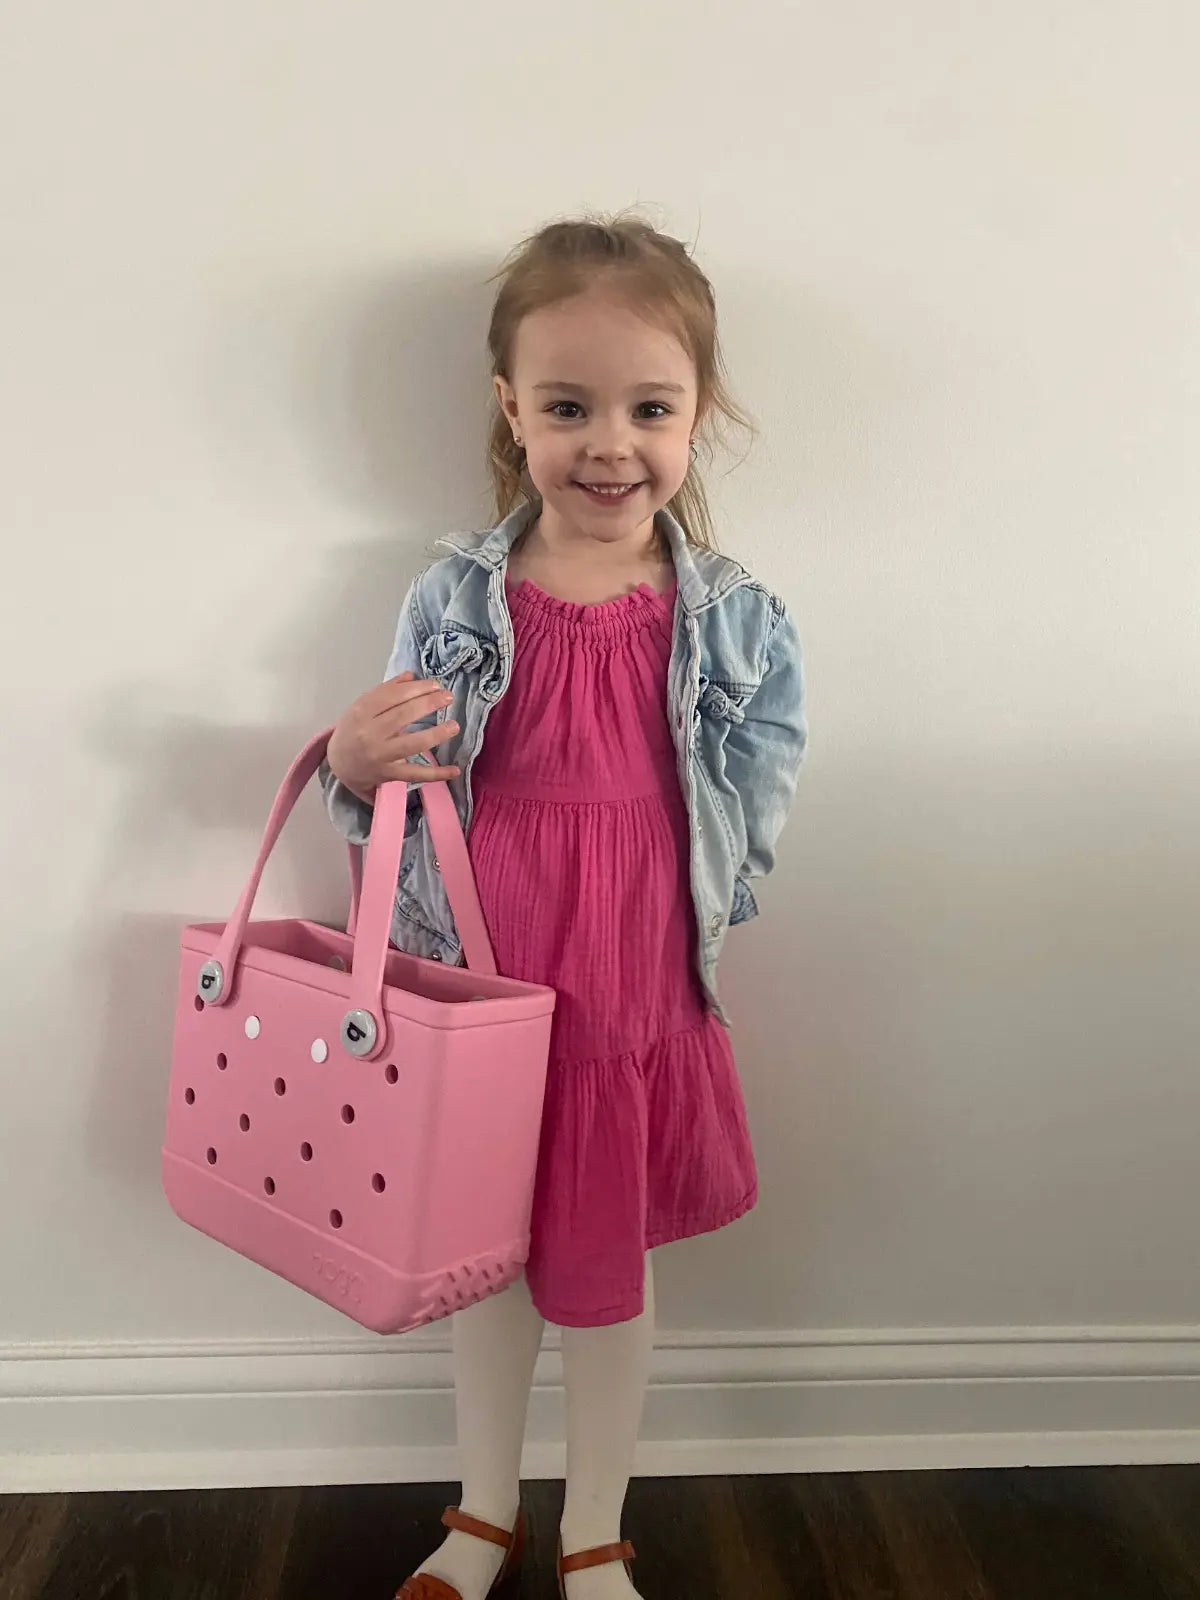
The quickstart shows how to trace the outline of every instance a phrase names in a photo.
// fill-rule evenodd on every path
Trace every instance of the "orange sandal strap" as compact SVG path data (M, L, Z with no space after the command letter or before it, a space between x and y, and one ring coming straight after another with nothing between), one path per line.
M459 1508L448 1507L442 1518L443 1525L451 1530L463 1533L497 1546L507 1551L513 1545L517 1532L509 1532L462 1512Z
M632 1562L635 1558L635 1551L631 1542L626 1542L599 1547L559 1559L559 1574L564 1577L573 1573L605 1565L621 1562Z

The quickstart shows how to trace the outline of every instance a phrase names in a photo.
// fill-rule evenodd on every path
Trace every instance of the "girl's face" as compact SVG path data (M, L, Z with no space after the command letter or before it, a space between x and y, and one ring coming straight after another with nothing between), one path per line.
M651 323L609 291L598 288L526 315L516 333L510 380L496 378L497 397L516 436L526 447L529 474L543 501L542 521L547 531L579 536L608 544L650 534L655 513L672 499L683 483L690 464L690 444L697 411L697 379L691 359L674 335Z

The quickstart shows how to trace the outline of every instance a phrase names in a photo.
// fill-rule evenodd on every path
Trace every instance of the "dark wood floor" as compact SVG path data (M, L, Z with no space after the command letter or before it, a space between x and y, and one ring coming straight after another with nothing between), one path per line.
M645 1600L1200 1600L1200 1466L1071 1470L1015 1470L638 1481L631 1490L626 1529L640 1548L636 1576ZM389 1485L301 1489L0 1497L0 1600L390 1600L400 1581L428 1553L449 1489ZM528 1486L533 1561L513 1600L551 1600L560 1486Z

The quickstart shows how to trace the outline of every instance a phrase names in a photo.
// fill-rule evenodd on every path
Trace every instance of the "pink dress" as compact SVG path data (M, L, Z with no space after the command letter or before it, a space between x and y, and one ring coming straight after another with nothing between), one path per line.
M546 1319L564 1326L597 1326L629 1320L644 1309L645 1250L729 1224L754 1205L758 1186L742 1096L726 1030L705 1004L694 964L695 919L689 883L689 832L665 703L675 598L646 587L608 604L588 606L559 601L527 582L508 591L516 641L510 690L493 710L472 774L476 803L469 845L500 971L556 988L557 999L527 1277L535 1305Z

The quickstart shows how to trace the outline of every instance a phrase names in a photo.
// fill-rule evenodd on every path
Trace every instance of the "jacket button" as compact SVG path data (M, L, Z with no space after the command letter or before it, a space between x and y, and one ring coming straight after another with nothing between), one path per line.
M715 915L711 920L709 925L710 937L715 938L719 936L724 925L724 918L719 915Z

